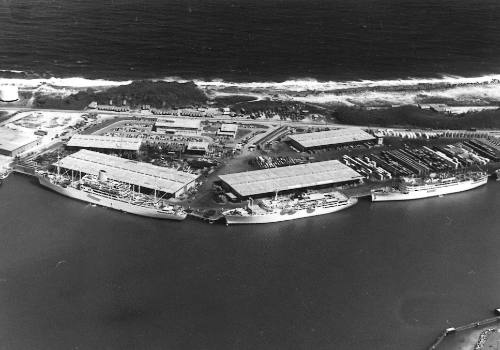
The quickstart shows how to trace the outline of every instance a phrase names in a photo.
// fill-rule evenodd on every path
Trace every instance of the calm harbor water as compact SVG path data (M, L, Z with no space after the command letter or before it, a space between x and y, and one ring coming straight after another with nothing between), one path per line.
M189 219L181 223L151 220L96 207L60 196L40 187L28 177L13 175L0 189L0 348L13 350L48 349L333 349L424 349L443 328L490 316L493 308L500 307L499 253L500 237L500 183L490 182L487 186L474 191L441 198L401 203L371 203L362 199L357 206L333 215L263 226L238 226L210 225Z

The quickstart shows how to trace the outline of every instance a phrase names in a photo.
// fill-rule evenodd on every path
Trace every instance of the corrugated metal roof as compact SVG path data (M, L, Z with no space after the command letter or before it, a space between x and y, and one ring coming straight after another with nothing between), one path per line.
M197 150L201 149L208 150L209 146L209 142L201 141L190 141L192 142L188 142L187 149L192 150Z
M156 123L155 125L156 127L167 128L184 128L199 129L201 126L201 120L197 119L193 119L171 118L158 118Z
M237 132L238 128L238 125L236 124L231 124L225 123L221 125L220 130L222 132Z
M36 136L15 130L5 127L0 127L0 148L11 152L17 149L35 141L39 138Z
M374 136L358 128L346 128L342 129L332 130L317 132L291 135L288 137L306 148L317 147L329 145L339 144L353 142L366 141L375 140Z
M54 164L66 169L74 170L96 175L102 170L106 171L108 177L112 179L152 189L156 189L168 193L175 193L186 185L194 181L198 175L175 170L175 169L156 166L148 163L134 161L87 150L81 150L60 160Z
M71 147L94 148L124 150L139 151L142 142L142 138L128 138L112 136L96 135L75 135L69 140L67 145Z
M296 165L284 167L245 172L236 173L232 174L220 175L219 178L234 189L238 193L242 196L248 196L279 191L295 189L343 182L355 180L363 178L360 174L336 160Z

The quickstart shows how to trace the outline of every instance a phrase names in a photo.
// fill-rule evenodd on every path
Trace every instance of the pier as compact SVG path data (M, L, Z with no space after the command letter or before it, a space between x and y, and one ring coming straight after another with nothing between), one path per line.
M193 210L195 211L188 212L188 216L207 222L211 224L220 220L224 217L223 216L221 212L210 213L210 210L206 211L200 210Z
M495 309L495 313L499 316L497 316L474 322L469 323L461 326L448 328L441 333L432 344L427 350L436 350L439 345L448 335L476 328L481 327L500 322L500 313L500 309Z

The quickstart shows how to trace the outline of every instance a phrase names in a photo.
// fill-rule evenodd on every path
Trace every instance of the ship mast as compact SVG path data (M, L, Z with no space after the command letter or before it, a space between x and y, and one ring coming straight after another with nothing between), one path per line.
M156 203L157 195L157 178L156 176L154 177L155 181L154 196L154 200Z
M59 164L60 158L60 154L58 154L58 156L56 166L58 178L60 175L60 168Z

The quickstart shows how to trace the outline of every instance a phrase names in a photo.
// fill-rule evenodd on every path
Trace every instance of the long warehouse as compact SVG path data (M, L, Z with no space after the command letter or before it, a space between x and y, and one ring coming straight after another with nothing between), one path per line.
M81 148L99 151L115 150L120 151L139 152L142 142L142 138L129 138L112 136L96 135L89 135L75 134L68 142L66 147L82 149Z
M336 185L359 182L363 177L362 175L336 160L296 165L284 167L259 170L222 175L219 175L223 186L241 198L252 196L266 195L277 192L311 188L328 185Z
M318 132L298 134L290 135L289 138L291 145L302 151L340 145L361 143L375 140L374 136L358 128L346 128L342 129L332 130Z
M180 171L170 168L156 166L148 163L133 161L118 157L87 150L81 150L64 158L53 164L67 170L85 174L98 175L101 170L106 172L108 178L140 187L143 190L155 190L163 192L169 196L176 197L183 193L194 186L198 175Z

